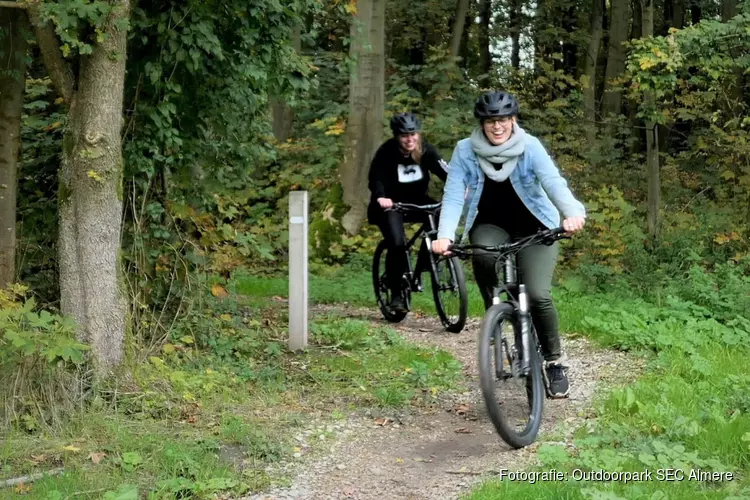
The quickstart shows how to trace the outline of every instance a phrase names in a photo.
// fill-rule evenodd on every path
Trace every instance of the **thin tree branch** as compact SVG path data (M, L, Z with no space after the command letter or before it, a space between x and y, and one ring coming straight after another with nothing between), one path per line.
M71 67L62 54L59 41L51 24L47 23L42 24L38 0L33 3L26 1L26 9L35 34L37 43L40 49L46 68L57 91L67 105L71 104L75 90L75 79Z
M10 1L0 0L0 8L4 7L7 8L15 8L24 9L28 8L28 6L26 2L14 2Z
M23 476L6 480L0 482L0 488L15 486L20 484L24 484L42 479L47 476L58 475L64 472L64 468L58 468L44 472L31 474L27 476Z

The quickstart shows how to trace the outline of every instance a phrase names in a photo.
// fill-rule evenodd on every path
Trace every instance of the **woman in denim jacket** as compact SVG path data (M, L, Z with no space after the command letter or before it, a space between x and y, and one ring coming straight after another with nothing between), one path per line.
M466 208L466 222L462 240L468 235L471 244L496 245L535 233L538 229L559 227L562 213L562 226L569 234L583 229L586 214L584 206L574 196L541 142L527 133L517 124L518 104L515 97L505 92L487 92L477 100L473 114L481 122L470 137L458 142L454 150L444 191L438 235L431 248L438 254L448 253L462 215ZM568 397L569 387L559 335L557 313L550 293L552 279L559 249L557 242L550 246L539 244L519 251L518 260L529 295L533 319L546 363L545 371L549 397L559 398ZM473 257L474 274L487 308L491 307L492 291L498 280L492 255Z

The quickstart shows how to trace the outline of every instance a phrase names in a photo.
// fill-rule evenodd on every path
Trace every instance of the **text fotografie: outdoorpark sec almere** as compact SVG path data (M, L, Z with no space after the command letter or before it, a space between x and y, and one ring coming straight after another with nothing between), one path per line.
M639 471L615 471L575 469L571 471L560 471L556 469L551 469L543 471L514 471L507 469L500 469L499 474L500 480L519 481L532 483L549 481L556 482L573 480L578 481L605 482L622 482L663 481L670 482L693 481L708 481L713 482L732 481L736 476L731 472L720 472L697 469L665 468L654 469L656 470L646 469Z

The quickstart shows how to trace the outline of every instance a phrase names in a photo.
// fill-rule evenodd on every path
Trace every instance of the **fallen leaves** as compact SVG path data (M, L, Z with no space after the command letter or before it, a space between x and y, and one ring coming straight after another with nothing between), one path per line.
M98 465L101 461L101 460L107 456L107 453L103 452L95 453L97 452L91 452L88 456L87 458L90 459L93 464Z
M471 430L465 427L461 427L454 430L455 433L466 434L471 434L472 432Z
M32 455L31 458L30 462L35 466L40 464L46 462L48 458L48 456L44 454L40 454L42 455Z
M455 407L454 410L458 415L465 415L470 410L470 406L466 404L460 404Z
M17 484L14 488L15 493L20 495L24 495L32 490L32 486L28 485L24 483Z
M459 404L452 409L458 416L462 416L468 420L477 420L477 416L474 413L470 405L466 404Z
M213 286L212 284L211 291L212 295L218 298L223 298L228 296L229 294L225 288L221 285L217 283L216 282Z

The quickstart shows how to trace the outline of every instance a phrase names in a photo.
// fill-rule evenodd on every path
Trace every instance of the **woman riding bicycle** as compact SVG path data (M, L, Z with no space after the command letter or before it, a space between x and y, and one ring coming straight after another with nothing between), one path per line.
M432 244L433 253L442 254L449 252L466 199L469 203L463 237L468 236L471 244L494 246L536 233L539 229L559 227L562 213L562 226L569 234L581 230L585 223L586 209L574 196L541 142L526 132L517 124L518 102L511 94L502 91L484 93L475 103L474 114L480 124L469 137L458 142L452 155L442 203L438 237ZM549 397L568 397L569 387L558 330L558 316L550 293L553 274L558 254L558 242L551 245L533 245L519 252L518 264L529 294L532 317L546 363L545 372ZM494 256L482 255L472 259L475 278L487 308L491 307L493 289L498 283Z
M371 192L371 198L368 210L368 220L379 227L388 247L386 259L386 274L392 298L390 306L393 311L405 311L406 306L402 293L402 284L401 277L407 268L406 241L404 222L427 222L426 214L411 214L405 215L399 212L387 210L397 202L423 205L437 203L427 195L431 172L444 181L446 180L448 165L433 146L422 139L420 132L422 124L413 113L399 113L391 119L390 126L394 136L380 146L372 161L369 173L369 188ZM417 264L417 272L425 270L427 257L421 248Z

